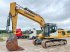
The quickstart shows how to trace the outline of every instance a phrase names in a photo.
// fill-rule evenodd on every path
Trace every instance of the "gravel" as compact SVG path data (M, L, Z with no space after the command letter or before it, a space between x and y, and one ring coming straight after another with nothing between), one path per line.
M14 52L70 52L70 37L68 38L64 38L67 39L67 44L66 45L58 46L50 47L46 49L42 48L41 45L35 46L32 44L32 40L23 39L19 39L18 42L19 46L20 46L26 50L20 51L11 51ZM11 52L6 49L6 41L2 41L4 42L0 42L0 52Z

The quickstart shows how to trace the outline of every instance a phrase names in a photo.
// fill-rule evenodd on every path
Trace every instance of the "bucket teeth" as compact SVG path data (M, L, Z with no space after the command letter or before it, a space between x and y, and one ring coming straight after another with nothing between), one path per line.
M17 37L15 37L11 40L8 39L6 42L6 46L9 51L14 51L25 50L23 48L18 46Z

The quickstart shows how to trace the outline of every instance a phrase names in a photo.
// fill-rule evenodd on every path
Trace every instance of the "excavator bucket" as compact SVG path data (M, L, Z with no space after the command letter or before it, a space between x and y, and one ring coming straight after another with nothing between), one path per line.
M23 48L18 46L17 37L15 36L12 38L9 37L7 41L6 42L6 46L9 51L18 51L25 50Z

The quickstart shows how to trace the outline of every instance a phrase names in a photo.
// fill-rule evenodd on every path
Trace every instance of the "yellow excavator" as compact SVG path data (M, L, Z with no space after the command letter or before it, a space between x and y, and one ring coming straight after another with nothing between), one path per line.
M20 50L24 50L24 49L18 46L17 37L15 36L16 32L17 20L18 16L17 18L18 14L20 14L36 22L40 24L42 32L42 33L37 36L37 37L33 42L34 46L35 45L41 44L43 48L46 48L50 46L59 45L63 45L67 43L68 42L64 39L59 39L58 35L57 37L56 37L49 35L56 32L57 31L57 27L56 24L50 23L45 23L44 19L39 15L27 8L24 8L16 3L17 2L13 2L10 4L10 8L9 17L7 21L7 28L6 26L7 31L9 35L9 37L6 43L6 46L8 50L13 51ZM10 32L9 28L10 24L10 18L12 22L12 30L13 34L11 34L8 32ZM61 34L60 33L60 35L61 35Z

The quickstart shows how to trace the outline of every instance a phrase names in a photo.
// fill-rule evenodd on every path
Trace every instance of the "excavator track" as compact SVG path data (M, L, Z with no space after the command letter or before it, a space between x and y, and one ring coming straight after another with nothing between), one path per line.
M64 45L67 44L67 40L63 39L52 39L50 40L43 40L41 43L42 47L45 48L46 48L54 46Z

